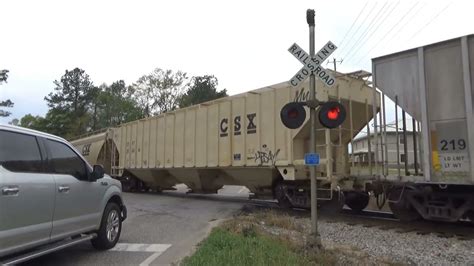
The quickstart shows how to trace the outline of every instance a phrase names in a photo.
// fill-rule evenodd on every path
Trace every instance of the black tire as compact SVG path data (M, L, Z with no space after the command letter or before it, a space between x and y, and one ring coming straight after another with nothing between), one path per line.
M369 198L369 193L365 192L347 191L349 192L345 192L345 203L352 211L356 212L360 212L368 206L370 197Z
M122 228L121 213L120 207L114 202L109 202L106 206L103 214L100 227L97 233L97 237L91 240L93 247L99 250L105 250L113 248L119 240Z

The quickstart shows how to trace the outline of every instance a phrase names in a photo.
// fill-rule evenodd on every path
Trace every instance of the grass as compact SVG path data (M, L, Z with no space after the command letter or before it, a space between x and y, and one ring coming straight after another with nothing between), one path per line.
M273 235L267 232L268 228L277 228L285 231L297 229L289 216L270 212L266 212L245 216L240 216L226 222L219 227L213 229L209 237L200 244L197 251L190 257L185 258L181 264L185 266L216 265L296 265L332 265L336 264L336 257L333 252L325 251L315 252L306 250L300 243L295 243L291 238L284 235Z
M207 240L202 244L194 255L185 259L182 264L187 266L196 265L306 265L310 264L309 260L292 251L291 249L282 243L277 242L266 236L258 234L255 229L250 228L243 234L236 234L228 231L222 228L216 228L211 233Z
M180 264L185 266L218 265L250 265L269 265L273 266L286 265L296 265L300 266L313 265L390 265L400 265L385 258L372 258L366 253L352 246L329 244L326 248L316 249L308 245L309 218L301 217L280 211L249 210L223 223L218 227L213 229L209 237L200 244L196 252L190 257L186 257Z

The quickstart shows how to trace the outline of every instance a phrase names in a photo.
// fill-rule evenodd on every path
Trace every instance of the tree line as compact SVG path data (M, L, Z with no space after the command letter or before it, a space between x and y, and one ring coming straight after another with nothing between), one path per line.
M88 74L79 67L72 70L66 70L64 75L58 80L54 81L55 89L44 98L49 108L45 116L34 115L28 114L19 119L14 119L12 123L21 126L46 132L66 138L70 138L131 121L164 113L180 108L227 96L226 89L217 91L218 81L214 75L195 76L189 79L186 73L179 71L165 70L157 68L150 73L142 76L135 83L128 85L122 80L116 81L109 85L105 84L95 86ZM9 106L14 106L11 101L7 99Z
M0 70L0 85L5 82L7 82L9 70L3 69L4 70ZM13 107L14 103L9 99L5 100L0 99L0 107L5 107L9 108ZM12 114L8 111L4 109L0 109L0 117L7 117Z

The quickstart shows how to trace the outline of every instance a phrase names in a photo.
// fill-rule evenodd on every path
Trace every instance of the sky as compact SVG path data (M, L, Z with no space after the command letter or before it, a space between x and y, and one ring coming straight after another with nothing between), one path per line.
M474 33L474 21L472 17L473 1L360 0L306 1L246 1L194 1L188 0L156 1L101 1L97 0L61 1L44 0L40 1L0 0L0 24L2 28L0 40L0 69L9 69L8 83L0 84L0 100L10 99L15 103L11 117L0 119L4 123L29 113L44 116L48 109L44 97L54 90L53 80L59 80L66 69L83 68L97 86L123 79L128 85L157 68L185 71L189 76L214 75L219 79L218 89L226 89L231 95L287 81L300 69L302 65L286 50L295 42L308 51L309 34L305 11L309 8L316 10L315 45L317 50L330 40L338 47L330 59L343 60L336 65L339 72L349 72L361 69L371 71L371 58L452 38ZM332 68L332 64L323 65Z

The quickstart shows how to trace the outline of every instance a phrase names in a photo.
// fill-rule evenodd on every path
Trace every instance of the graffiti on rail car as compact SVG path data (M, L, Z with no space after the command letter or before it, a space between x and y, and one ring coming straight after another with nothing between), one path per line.
M301 88L300 90L296 90L295 92L295 96L293 100L293 102L305 102L309 100L309 90L306 90L305 92L305 88Z
M274 152L268 148L268 147L265 143L260 150L256 151L254 156L253 159L257 162L258 162L260 166L264 164L270 164L274 166L276 162L276 160L280 151L280 149L278 149Z

